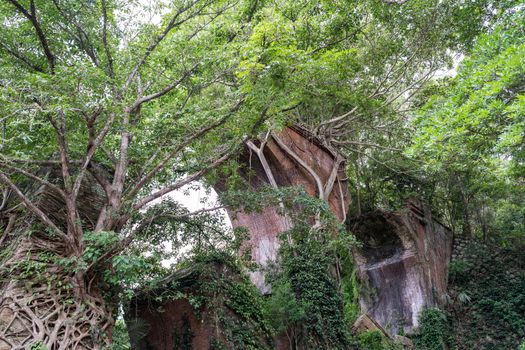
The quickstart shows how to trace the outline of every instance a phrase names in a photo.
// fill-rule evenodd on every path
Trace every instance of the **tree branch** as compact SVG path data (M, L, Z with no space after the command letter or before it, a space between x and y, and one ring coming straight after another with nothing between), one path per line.
M133 198L147 182L151 180L154 176L164 168L168 161L174 158L178 153L195 140L199 138L210 131L225 123L227 119L232 115L230 114L220 119L215 123L205 127L201 129L192 135L188 137L179 145L172 151L163 159L136 184L126 197L126 199Z
M64 188L67 195L71 193L71 175L69 170L68 149L67 142L65 138L66 127L65 122L65 115L63 111L60 111L61 120L60 125L55 121L51 115L46 115L49 121L55 130L56 132L59 145L60 155L60 162L64 184Z
M180 85L183 81L187 79L199 64L195 63L191 69L185 72L181 78L171 83L161 90L155 93L145 96L138 98L129 109L129 110L133 112L137 110L142 104L150 101L156 99L165 95Z
M107 0L102 0L101 3L102 7L103 27L102 39L105 53L108 61L108 74L110 78L114 78L113 59L111 52L109 48L107 33L108 33L108 17L107 4Z
M324 187L324 199L327 200L333 189L333 187L337 178L340 166L343 161L342 157L336 156L333 167L329 177Z
M115 118L115 113L111 112L103 128L93 141L92 141L88 147L87 153L82 161L82 163L79 174L78 174L74 184L72 192L75 199L77 196L86 171L97 149L103 142L112 125ZM88 123L88 129L91 129L90 133L94 133L94 126L90 126L90 123Z
M21 191L10 179L4 172L0 172L0 180L10 187L13 192L19 197L28 209L32 212L46 225L58 234L62 238L67 242L69 242L69 239L65 233L53 223L51 219L32 202L28 197L24 195Z
M12 56L19 60L25 64L30 68L34 70L43 73L46 71L43 68L36 64L32 63L29 59L18 52L9 48L8 46L1 42L0 43L0 47L1 47Z
M35 5L34 0L30 0L30 10L25 9L17 0L7 0L24 16L30 21L34 28L47 60L48 64L51 74L54 74L55 64L56 59L51 50L50 49L48 41L37 18L36 9Z
M210 131L224 124L241 106L244 101L245 100L241 98L230 110L228 114L215 123L212 124L201 129L192 135L188 137L165 157L135 185L131 191L126 195L126 199L130 199L134 197L146 183L148 183L157 173L161 171L170 160L174 158L177 154L191 143L197 139L204 135Z
M127 79L122 89L122 93L125 93L135 78L137 74L140 69L144 64L151 54L171 31L176 27L181 24L198 15L207 4L207 2L201 7L196 11L181 20L177 21L179 17L190 9L194 6L200 1L194 0L189 2L186 6L179 8L165 28L160 35L156 36L147 48L139 61L132 70Z
M222 156L214 161L210 164L204 168L176 182L171 185L167 186L144 197L137 201L133 206L133 210L139 210L154 200L162 196L180 188L200 178L210 171L216 168L222 164L229 159L232 155L234 151L231 151L226 153Z
M135 228L123 239L113 247L107 251L88 266L87 271L91 270L92 268L96 266L101 262L107 259L125 249L132 243L136 236L136 234L146 226L153 224L153 222L160 219L179 220L184 219L190 216L196 215L217 210L224 208L224 206L216 206L218 207L206 208L184 214L178 215L174 215L163 213L149 218L142 222Z
M337 117L330 119L326 121L322 121L316 128L316 130L320 130L320 129L322 126L334 123L344 119L355 113L358 108L358 106L356 106L349 111Z
M0 161L1 165L8 168L14 171L40 183L58 192L60 196L64 199L65 199L66 195L62 189L44 179L24 170L17 167L15 167L7 163Z
M315 181L318 192L318 198L324 200L324 187L319 177L315 171L307 164L293 151L274 133L272 133L272 137L276 142L280 148L309 173Z

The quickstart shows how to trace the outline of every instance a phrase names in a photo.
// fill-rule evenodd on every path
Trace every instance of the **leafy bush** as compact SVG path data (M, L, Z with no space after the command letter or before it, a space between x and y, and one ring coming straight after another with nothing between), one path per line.
M416 349L421 350L446 350L451 342L450 330L448 324L447 317L444 312L436 308L431 308L423 311L420 316L419 321L420 322L418 330L414 338Z
M365 331L367 332L363 332L358 335L358 341L361 348L371 350L382 350L384 349L383 344L383 338L380 332L378 331Z
M382 336L381 332L377 331L367 331L357 334L357 345L360 350L402 350L403 346L400 344L395 344L390 340Z
M116 319L115 325L113 329L112 343L111 350L129 350L131 349L129 336L127 328L125 323L123 319Z
M459 281L463 280L468 277L465 273L468 273L469 265L467 261L463 260L454 260L456 261L452 261L449 265L449 277L451 281Z

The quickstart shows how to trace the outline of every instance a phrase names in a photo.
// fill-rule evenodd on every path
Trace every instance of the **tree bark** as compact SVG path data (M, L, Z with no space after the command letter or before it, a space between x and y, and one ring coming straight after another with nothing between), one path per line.
M104 299L99 287L101 276L95 273L86 274L79 252L72 251L69 243L61 236L49 230L29 211L13 199L0 214L0 229L6 233L2 238L0 246L0 350L9 349L27 349L34 345L44 345L48 350L69 349L102 349L110 343L113 323L114 305ZM80 224L68 222L65 200L49 187L44 186L28 188L26 192L31 194L35 204L62 230L67 233L68 238L74 234L68 231ZM78 215L85 229L93 229L96 222L97 214L104 202L102 191L90 177L83 183L79 193L78 208L83 209Z

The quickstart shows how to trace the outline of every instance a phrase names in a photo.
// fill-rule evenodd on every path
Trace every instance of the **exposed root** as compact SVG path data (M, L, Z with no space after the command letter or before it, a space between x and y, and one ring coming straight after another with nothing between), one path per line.
M64 247L63 243L43 234L36 234L19 238L10 246L16 249L0 268L0 350L15 349L28 349L37 344L45 346L48 350L77 349L100 349L109 343L110 333L113 323L111 311L101 296L94 294L78 293L79 287L72 273L68 273L49 257L59 257Z

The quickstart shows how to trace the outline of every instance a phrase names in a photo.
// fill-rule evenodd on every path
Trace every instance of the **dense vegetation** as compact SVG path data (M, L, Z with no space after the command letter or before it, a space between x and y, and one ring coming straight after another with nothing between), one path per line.
M257 315L270 333L286 333L292 345L309 348L341 349L359 346L369 349L394 346L374 333L355 336L349 330L358 313L358 288L350 251L356 240L330 216L326 203L304 196L300 189L268 189L256 194L246 190L239 172L239 153L246 141L293 124L303 125L345 158L353 201L351 215L378 208L395 209L414 193L432 203L437 215L458 234L519 250L525 243L525 14L523 0L347 0L171 0L167 1L75 0L1 0L0 11L0 306L31 301L29 309L21 304L18 311L27 329L40 329L31 347L107 349L114 324L116 344L127 347L119 312L139 289L156 289L173 271L217 253L246 268L246 260L236 254L247 232L227 229L216 210L191 211L168 194L199 181L208 188L228 176L228 189L217 206L257 211L265 205L283 204L283 211L300 204L306 217L293 217L294 229L283 236L279 267L272 271L274 293L263 301L247 288L234 308L251 305L245 298L253 298ZM475 289L456 265L456 283L475 299L476 317L487 318L497 312L516 332L523 332L523 279L514 283L506 296L512 300L493 299L503 291L490 283ZM450 338L435 340L432 333L455 324L437 311L426 313L415 344L423 349L451 346ZM473 344L468 337L453 342ZM345 272L334 277L333 267ZM313 217L322 224L311 227Z

